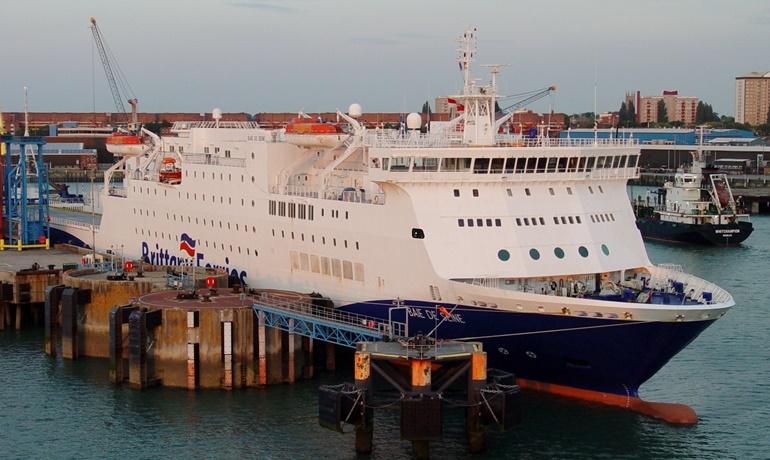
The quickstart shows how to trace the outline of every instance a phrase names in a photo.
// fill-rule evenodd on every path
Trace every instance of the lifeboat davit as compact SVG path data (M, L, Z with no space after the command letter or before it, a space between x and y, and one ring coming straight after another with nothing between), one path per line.
M116 132L106 139L106 149L111 153L116 155L132 157L139 156L145 153L150 145L145 143L143 137L133 134Z
M181 183L182 175L182 170L179 166L175 158L168 157L164 157L162 161L162 165L159 174L160 181L164 183L175 184Z
M332 123L327 123L317 122L300 118L298 118L286 126L285 133L285 138L287 142L301 147L312 148L333 149L339 147L348 139L350 135L342 130L340 126Z

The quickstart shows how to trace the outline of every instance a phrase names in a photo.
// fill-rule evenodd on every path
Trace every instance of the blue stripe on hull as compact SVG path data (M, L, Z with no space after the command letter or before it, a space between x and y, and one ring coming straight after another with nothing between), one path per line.
M673 357L710 325L714 320L690 322L644 322L503 311L494 309L410 301L409 334L414 335L419 331L428 334L442 317L436 310L436 306L442 306L453 313L453 322L445 321L434 336L440 339L464 339L482 341L487 354L489 367L512 372L524 379L607 393L637 397L639 386L649 379ZM388 320L388 306L393 302L383 301L347 305L342 309ZM393 321L403 321L405 312L393 310L392 317Z

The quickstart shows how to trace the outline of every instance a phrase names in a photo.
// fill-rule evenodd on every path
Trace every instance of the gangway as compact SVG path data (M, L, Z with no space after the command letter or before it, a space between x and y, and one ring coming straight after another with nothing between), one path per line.
M392 321L387 322L380 318L346 312L330 307L324 307L305 302L292 300L262 292L254 301L252 307L258 317L261 324L291 333L355 349L357 342L368 342L381 341L385 337L402 336L398 332L406 333L406 324Z

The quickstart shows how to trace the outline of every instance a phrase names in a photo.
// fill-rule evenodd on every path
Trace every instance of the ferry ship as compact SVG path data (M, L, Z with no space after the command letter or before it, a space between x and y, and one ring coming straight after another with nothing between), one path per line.
M459 63L465 84L461 93L451 97L465 108L456 118L421 134L421 115L409 114L404 130L368 129L358 121L362 109L357 103L338 113L349 135L337 149L305 139L289 143L281 129L263 129L255 122L224 122L216 109L210 122L174 123L170 135L154 139L145 154L125 156L108 171L101 200L103 211L98 229L72 222L53 222L71 240L101 250L121 246L126 256L152 263L222 267L239 283L255 287L319 293L333 301L335 308L407 323L410 333L421 331L439 338L483 341L490 367L515 373L521 386L626 407L674 422L693 423L698 418L684 405L645 402L639 398L638 388L734 304L732 296L717 285L683 272L676 266L654 266L649 260L626 191L626 180L638 177L639 145L628 139L582 140L500 133L509 116L495 114L497 64L492 66L489 84L479 85L470 72L476 51L475 29L468 29L458 41ZM182 173L175 181L164 180L162 169L170 157ZM112 185L111 176L122 173L122 186Z

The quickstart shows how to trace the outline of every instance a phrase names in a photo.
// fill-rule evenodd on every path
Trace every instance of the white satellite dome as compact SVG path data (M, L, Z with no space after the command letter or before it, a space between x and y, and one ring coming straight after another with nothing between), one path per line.
M407 116L406 121L407 128L411 130L416 130L421 128L422 122L422 118L420 114L413 112Z
M214 108L212 112L212 118L215 120L220 120L222 117L222 113L221 109L217 108Z
M350 117L356 118L360 117L362 114L362 110L361 105L357 103L354 103L349 106L348 113Z

